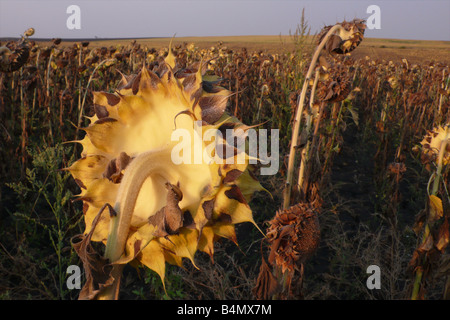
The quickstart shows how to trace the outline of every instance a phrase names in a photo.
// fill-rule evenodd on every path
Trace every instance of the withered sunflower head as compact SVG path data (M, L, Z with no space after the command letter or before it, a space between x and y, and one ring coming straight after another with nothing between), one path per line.
M13 72L19 70L27 61L29 57L30 48L27 44L23 43L9 43L5 46L0 48L0 72Z
M248 128L225 112L230 92L214 83L206 81L203 76L206 69L202 63L183 69L178 65L170 50L168 56L151 70L143 67L137 75L124 76L116 92L94 92L94 113L90 120L90 125L85 128L86 136L79 143L83 145L82 157L68 168L81 189L80 198L84 204L85 235L93 229L91 241L107 242L111 217L104 213L93 223L99 211L106 204L114 205L126 173L147 155L151 155L152 163L147 164L158 169L142 183L134 208L126 246L119 263L133 262L144 265L158 273L164 279L166 262L181 266L183 258L189 258L194 264L194 253L199 250L213 256L214 242L221 238L227 238L236 243L235 224L248 221L254 223L249 202L254 192L264 190L253 174L247 155L241 163L236 150L226 139L219 136L201 139L208 132L221 132L227 129ZM205 161L204 154L210 155L212 160L216 155L223 160L232 158L236 161ZM186 161L174 161L174 155ZM173 136L177 131L186 134ZM224 150L233 150L228 155ZM197 157L200 149L200 162Z
M269 256L269 263L278 266L284 274L285 271L292 272L301 264L311 257L317 249L320 241L320 229L318 217L318 209L313 204L307 203L299 203L287 209L277 212L275 216L269 223L270 225L267 231L267 238L271 244L271 248Z
M24 32L24 36L27 37L33 36L35 32L35 29L33 28L29 28Z
M355 19L349 22L345 21L340 24L342 28L337 31L330 37L325 46L325 50L330 53L343 54L348 53L352 51L360 44L363 39L366 26L364 20L359 19ZM334 26L325 26L321 31L318 36L318 44L320 44L328 32Z
M349 94L351 90L351 80L349 76L345 70L339 65L334 65L329 71L326 75L327 75L323 81L319 81L317 88L316 96L319 101L332 102L338 102L344 100Z

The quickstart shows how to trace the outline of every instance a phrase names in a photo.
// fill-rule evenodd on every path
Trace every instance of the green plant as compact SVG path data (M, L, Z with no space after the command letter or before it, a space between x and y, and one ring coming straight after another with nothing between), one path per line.
M26 247L22 247L23 253L40 268L48 271L48 276L54 277L54 288L50 289L45 287L45 291L53 298L65 299L69 294L65 285L66 281L66 268L73 263L74 254L66 254L70 251L70 237L79 230L79 223L82 216L79 211L75 210L71 202L73 194L68 187L70 183L70 173L60 170L63 166L63 158L71 153L71 148L65 148L61 145L50 147L44 144L27 150L32 159L32 169L27 168L24 181L9 183L5 184L12 189L17 202L14 212L10 213L15 221L17 228L23 232L29 243ZM42 244L48 241L51 246L42 248Z

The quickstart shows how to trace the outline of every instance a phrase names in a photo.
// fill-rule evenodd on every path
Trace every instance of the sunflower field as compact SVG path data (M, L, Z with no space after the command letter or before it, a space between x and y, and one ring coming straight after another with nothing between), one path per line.
M301 25L292 39L295 49L270 53L264 50L234 49L221 41L206 49L191 43L169 40L166 47L148 47L134 41L124 46L94 46L87 41L73 42L54 39L49 46L33 39L33 29L26 31L20 40L0 42L0 276L0 299L238 299L450 299L449 221L450 217L450 67L445 63L412 64L406 59L395 61L351 56L364 41L365 22L357 19L326 27L315 37L307 35L307 27ZM277 173L270 175L260 174L265 164L254 160L248 148L241 153L224 137L227 129L242 133L238 140L263 130L277 130L277 150L269 148L280 163ZM187 145L224 161L175 162L173 133L182 130L194 138ZM375 291L367 286L369 265L381 269L381 284ZM69 266L77 266L82 272L80 288L68 287ZM197 136L213 132L216 138L201 142ZM197 159L184 149L179 153L184 160Z

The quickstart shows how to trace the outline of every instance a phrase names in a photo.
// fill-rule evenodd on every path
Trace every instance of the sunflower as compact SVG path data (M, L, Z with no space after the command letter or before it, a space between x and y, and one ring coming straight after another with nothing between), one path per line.
M364 20L359 19L355 19L351 21L345 21L340 24L342 27L333 34L328 40L325 46L325 50L329 53L344 54L348 53L352 51L360 44L363 39L366 26ZM333 26L325 26L318 35L318 44L320 44L326 35Z
M0 46L0 72L8 73L16 71L20 69L28 60L30 52L32 46L27 38L33 35L35 31L33 28L28 28L24 33L21 39L15 42L10 41L4 46Z
M83 146L81 158L68 168L81 190L79 197L83 202L84 219L86 227L84 234L75 239L74 244L86 240L106 243L106 257L110 260L105 263L143 265L158 273L164 283L165 263L182 266L183 257L189 259L195 267L194 254L198 251L206 252L212 258L214 251L214 242L221 238L226 238L236 243L235 224L249 222L255 224L249 202L254 192L264 190L255 177L253 166L249 164L249 156L224 137L227 130L242 129L243 134L249 128L225 112L230 92L217 85L217 79L211 76L203 77L207 69L205 63L198 63L182 69L169 47L169 54L150 71L144 66L137 75L124 76L115 93L95 92L93 101L95 113L90 119L90 125L84 129L86 136L78 142ZM112 248L120 253L114 257L108 254L108 245L121 236L123 248ZM87 298L95 298L101 289L101 284L91 285ZM91 262L78 251L86 269L93 266ZM104 207L109 207L110 214L104 214Z
M326 76L324 80L319 82L317 90L317 97L319 101L334 102L338 102L346 99L349 94L351 90L351 83L349 75L347 73L345 68L340 65L334 65L327 70Z
M29 57L30 48L27 44L10 42L5 46L0 47L0 72L8 73L16 71L20 69L27 61Z

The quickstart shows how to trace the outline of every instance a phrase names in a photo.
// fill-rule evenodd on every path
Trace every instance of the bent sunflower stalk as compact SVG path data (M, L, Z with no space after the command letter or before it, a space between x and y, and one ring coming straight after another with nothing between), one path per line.
M304 264L314 253L317 249L320 241L320 228L318 216L320 212L321 202L320 196L309 199L305 197L291 207L291 195L296 151L299 141L299 132L307 90L311 82L311 77L314 70L316 71L311 92L311 106L314 102L314 93L319 83L320 73L316 65L320 57L327 63L326 59L320 55L324 53L336 53L341 54L351 51L356 48L362 40L365 27L363 20L354 20L333 26L325 27L319 37L319 44L314 54L303 84L294 120L292 134L287 175L284 192L284 197L281 210L277 211L274 218L269 223L269 227L267 231L267 238L271 246L268 261L274 268L274 276L270 272L264 258L254 291L258 298L283 298L288 299L293 297L302 298L302 288ZM349 92L347 79L338 73L330 75L330 76L320 83L321 87L319 100L323 103L342 100ZM298 190L301 191L306 167L310 153L308 141L302 152L302 157L299 170ZM309 136L312 125L312 115L310 110L307 118L306 131ZM316 135L321 115L319 111L319 116L316 120L315 131ZM305 196L308 190L303 190ZM336 79L331 79L331 75Z
M205 79L206 64L201 62L187 67L180 66L170 48L168 55L149 71L145 66L137 75L125 76L115 93L94 92L94 116L90 118L90 125L83 129L87 135L78 142L83 145L82 157L68 168L81 190L80 198L83 202L86 228L84 233L74 238L72 242L83 263L87 276L86 282L80 294L80 299L118 299L121 273L125 264L148 267L159 274L164 285L165 263L181 266L186 257L195 266L194 256L197 251L205 252L213 258L215 242L221 238L226 238L236 243L235 225L244 222L251 222L256 226L249 203L254 192L264 190L254 175L255 168L249 163L249 156L243 151L244 155L222 135L216 134L209 139L204 138L208 132L224 133L229 129L242 129L244 134L249 127L225 112L230 92L217 85L219 79L209 76ZM93 249L92 242L102 242L106 245L104 256ZM184 134L174 139L175 129L183 130ZM174 161L174 156L187 161ZM105 207L109 209L110 215L104 214Z
M298 138L307 90L310 84L310 80L323 49L330 53L332 52L340 54L346 53L355 49L362 40L365 28L364 20L354 20L351 22L345 22L331 26L325 27L319 37L319 44L316 49L305 77L294 119L293 125L291 142L289 154L287 174L283 198L283 209L289 208L291 201L291 194L293 183L293 178L295 166L296 151L298 146Z
M415 251L409 265L413 270L414 276L414 280L411 293L411 300L420 300L424 299L425 292L424 285L424 279L428 273L426 266L430 259L429 254L434 248L438 252L442 253L449 244L448 213L444 213L443 202L439 196L439 191L442 181L445 189L445 181L442 176L442 171L444 167L450 163L450 154L449 150L450 142L450 124L443 127L438 127L428 131L421 143L423 148L422 153L422 162L426 163L431 162L436 166L436 170L430 178L430 183L433 178L433 184L428 196L429 207L428 212L423 230L422 238L418 247ZM442 223L437 231L432 229L436 227L436 221L444 218L446 222ZM446 288L449 286L447 281Z

